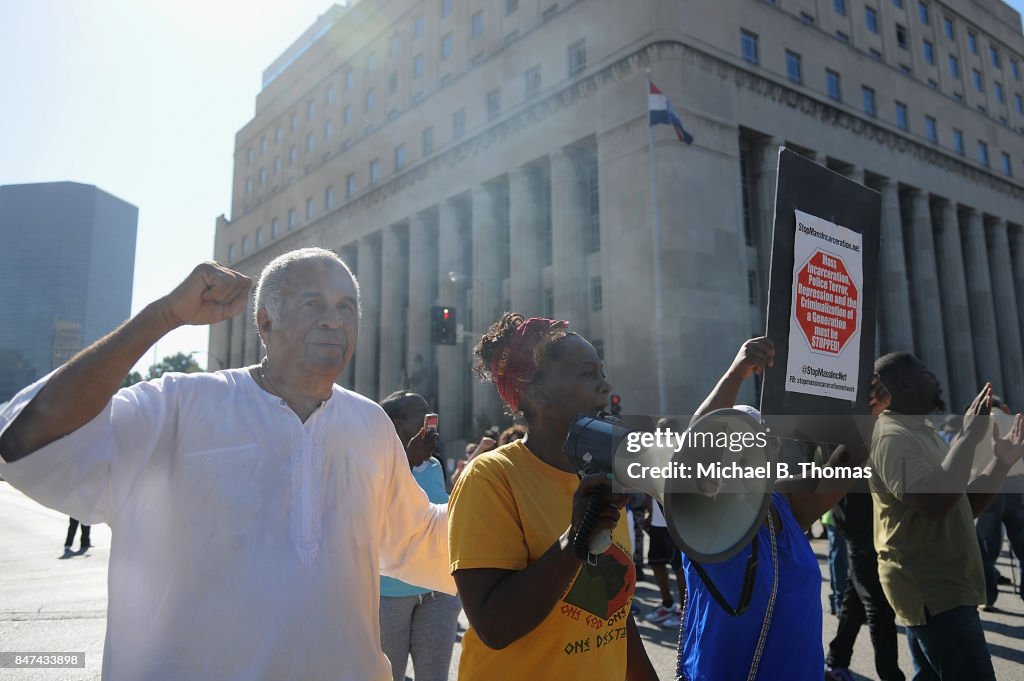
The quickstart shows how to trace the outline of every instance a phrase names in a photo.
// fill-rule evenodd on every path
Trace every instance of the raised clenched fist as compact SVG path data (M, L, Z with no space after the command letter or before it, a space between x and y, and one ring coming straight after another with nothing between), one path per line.
M163 313L169 324L176 326L213 324L239 315L246 309L247 295L252 286L252 279L215 262L204 262L199 265L171 292L160 301Z

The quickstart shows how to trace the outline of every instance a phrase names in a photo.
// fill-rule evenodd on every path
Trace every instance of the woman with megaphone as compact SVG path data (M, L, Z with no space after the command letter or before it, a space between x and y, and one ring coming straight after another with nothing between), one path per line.
M812 523L843 497L854 479L839 484L831 480L827 493L776 487L763 523L748 546L723 562L703 565L683 555L683 568L686 576L687 602L683 615L677 674L684 681L776 681L821 681L825 669L822 639L821 572L805 533ZM731 365L694 416L694 420L715 410L735 407L760 420L760 413L752 407L734 405L743 381L773 365L775 352L771 339L762 337L745 341ZM826 465L862 466L868 458L867 447L848 448L842 445L834 450ZM882 412L890 396L880 382L873 378L870 401L874 414Z
M474 458L460 476L449 501L449 543L451 567L470 626L464 637L459 676L460 680L585 679L592 681L652 680L657 678L630 613L636 577L625 518L619 515L626 497L611 493L609 474L579 476L562 448L573 420L580 413L597 415L607 404L611 388L604 375L603 364L594 347L582 337L567 330L568 322L506 313L488 329L474 350L477 373L493 384L510 412L526 420L527 436ZM611 545L589 553L587 539L611 529Z

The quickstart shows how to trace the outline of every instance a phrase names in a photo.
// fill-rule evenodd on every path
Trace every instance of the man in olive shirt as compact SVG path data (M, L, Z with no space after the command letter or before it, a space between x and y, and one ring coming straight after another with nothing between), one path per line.
M987 383L965 414L963 430L948 446L924 417L934 411L944 409L939 382L923 363L911 353L892 353L879 359L874 367L893 398L889 409L882 413L875 425L870 456L872 470L871 489L875 495L874 528L880 581L900 623L905 624L917 681L933 680L995 681L995 675L976 606L985 602L985 581L973 520L992 501L1010 466L1024 455L1024 421L1019 414L1010 433L1002 438L992 433L994 458L981 474L970 481L975 448L992 431L989 419L991 388Z

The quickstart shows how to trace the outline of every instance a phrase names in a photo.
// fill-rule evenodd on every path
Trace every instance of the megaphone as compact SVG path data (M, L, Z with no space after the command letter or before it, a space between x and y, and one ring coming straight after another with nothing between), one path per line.
M771 501L775 452L762 424L748 412L737 409L720 409L702 416L685 431L670 438L634 428L605 414L577 416L564 445L567 454L580 473L614 473L614 482L623 487L650 495L663 505L668 530L675 544L695 562L720 562L729 559L749 544L766 517ZM599 553L604 539L591 538L591 553ZM764 477L748 474L755 471L764 471Z

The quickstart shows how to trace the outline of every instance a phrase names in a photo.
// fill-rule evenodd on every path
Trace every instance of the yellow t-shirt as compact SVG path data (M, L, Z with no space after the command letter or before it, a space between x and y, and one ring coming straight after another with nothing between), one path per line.
M551 612L533 631L501 650L494 650L483 644L472 627L465 633L459 672L460 681L518 681L542 678L622 681L626 671L626 626L636 581L635 567L630 556L627 524L624 514L613 532L613 546L598 558L596 566L583 565ZM479 568L522 570L546 552L571 523L572 496L580 482L575 475L556 469L541 461L519 440L475 458L461 475L449 501L449 551L452 570Z

